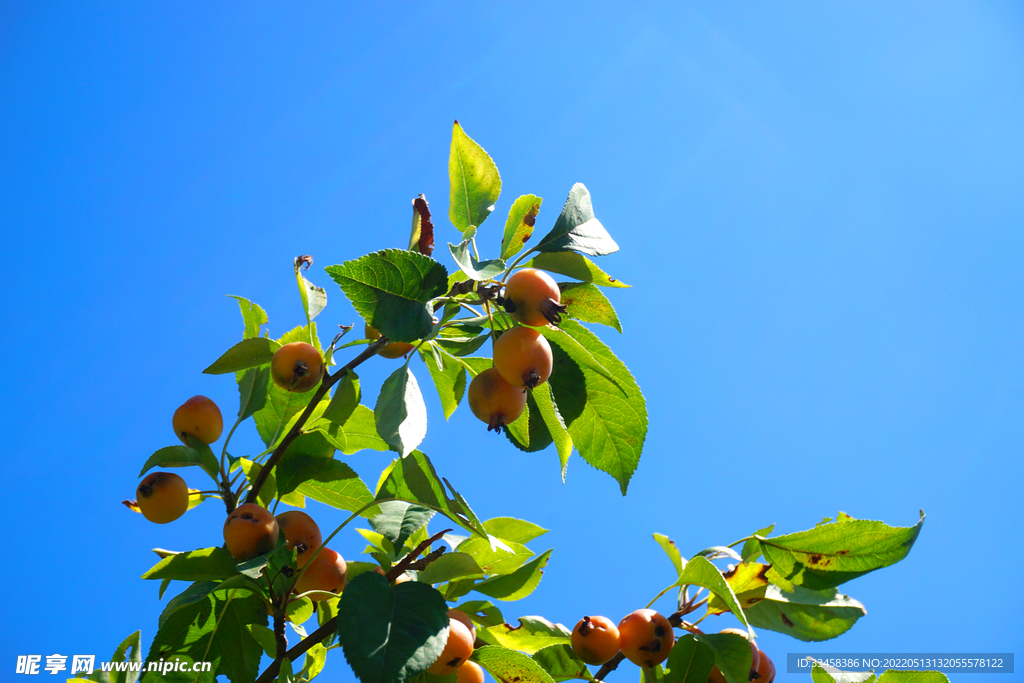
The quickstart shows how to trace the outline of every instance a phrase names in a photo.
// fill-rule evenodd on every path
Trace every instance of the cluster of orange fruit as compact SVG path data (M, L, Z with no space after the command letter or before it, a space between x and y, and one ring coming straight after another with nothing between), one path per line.
M571 634L571 646L576 655L584 662L591 665L604 665L621 652L624 657L638 666L650 668L662 663L667 659L675 641L674 631L668 619L654 610L648 609L639 609L624 617L616 627L612 621L602 616L586 616L577 623ZM758 648L754 642L750 641L752 659L749 680L761 683L773 683L775 676L775 668L770 658ZM709 683L725 683L725 677L716 665L708 678ZM747 638L748 634L738 629L725 629L720 633L732 633Z
M524 267L506 280L501 304L515 320L523 325L506 330L493 342L493 367L479 373L471 382L468 389L468 403L473 414L488 425L488 430L500 431L501 427L515 421L522 413L526 405L527 391L549 380L553 367L552 350L546 338L533 328L559 322L565 307L560 304L560 291L556 282L544 271Z
M430 674L442 676L457 673L457 683L483 683L484 675L482 667L469 659L473 652L476 639L476 628L469 616L460 610L455 608L448 610L449 622L449 635L443 650L437 660L427 669Z

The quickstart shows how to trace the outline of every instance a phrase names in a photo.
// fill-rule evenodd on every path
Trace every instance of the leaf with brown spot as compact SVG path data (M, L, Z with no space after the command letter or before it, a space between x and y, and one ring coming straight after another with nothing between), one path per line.
M834 638L848 631L866 612L864 606L856 600L840 593L834 588L821 591L814 591L795 585L792 592L787 592L776 586L768 586L764 597L755 605L744 610L749 622L755 626L783 633L805 642L818 642Z
M409 251L416 251L427 256L431 256L434 248L434 229L428 204L424 195L420 194L417 198L412 200L413 214Z
M523 195L516 200L510 209L504 230L500 258L507 259L519 253L530 238L534 230L536 218L543 200L535 195Z
M537 662L525 654L497 645L488 645L475 650L471 658L487 671L495 680L501 683L556 683L551 675Z
M724 577L735 593L737 601L744 610L756 604L763 598L768 587L767 575L770 565L744 562L738 565L729 572L724 573ZM718 596L713 594L708 603L708 610L710 614L719 614L731 611L722 599Z

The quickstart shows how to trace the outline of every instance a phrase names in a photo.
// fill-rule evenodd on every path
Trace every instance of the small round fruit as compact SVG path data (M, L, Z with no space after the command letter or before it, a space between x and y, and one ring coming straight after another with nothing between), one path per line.
M758 683L771 683L775 680L776 672L773 662L765 652L761 651L758 665L756 669L757 678L752 680Z
M404 356L415 348L414 344L403 342L389 342L377 352L380 355L389 359L396 359ZM364 335L366 339L375 340L380 337L380 332L364 323Z
M751 649L751 666L749 671L751 675L757 671L761 654L759 649L754 641L748 641ZM709 683L726 683L726 679L717 665L713 667L708 679ZM729 634L738 635L748 640L748 632L735 628L727 628L719 632L722 634ZM750 676L750 681L757 680Z
M255 504L247 503L236 508L228 517L224 525L223 534L229 553L238 560L247 560L270 551L276 544L279 534L278 522L269 511Z
M457 676L456 683L484 683L484 673L482 667L475 662L471 661L466 661L457 671Z
M319 352L310 344L303 342L292 342L283 346L275 352L271 362L271 374L274 382L283 389L294 392L305 392L314 388L321 380L324 370L323 360Z
M450 618L453 618L459 621L469 629L473 641L475 642L476 636L476 628L470 617L464 612L456 608L451 608L447 613Z
M310 556L322 543L322 535L315 521L307 514L299 510L289 510L277 516L276 520L280 529L285 535L288 550L297 549L297 564L299 568L303 567Z
M172 417L172 425L175 433L184 444L188 445L184 435L189 434L207 444L211 444L219 438L223 430L223 419L220 410L212 400L204 396L198 395L189 399L176 409Z
M537 327L551 323L556 324L561 321L561 314L566 311L566 307L560 304L560 291L556 282L545 272L537 269L525 268L515 272L506 282L504 297L506 308L516 320L526 325Z
M479 373L471 382L468 389L468 402L472 412L479 419L488 424L488 430L500 431L501 427L515 421L522 413L526 405L527 395L524 389L514 387L503 378L496 368L490 368Z
M338 593L345 588L347 574L347 564L340 554L329 548L323 547L315 558L311 560L296 583L293 591L298 594L315 590Z
M547 340L535 330L527 327L516 327L504 332L493 344L493 360L494 366L505 380L514 387L522 387L533 388L546 381L551 375L553 364L552 350Z
M428 672L434 675L448 675L454 673L471 655L473 651L473 641L469 630L459 621L450 617L449 632L448 639L442 652L438 659L429 667Z
M611 620L602 616L586 616L575 625L571 635L571 646L576 655L584 662L591 665L602 665L609 661L620 651L620 632Z
M636 665L643 667L653 667L662 662L667 658L675 640L673 629L665 617L651 609L639 609L624 617L618 625L620 636L620 648L623 655Z
M181 517L188 508L189 498L188 488L184 480L176 474L163 472L154 472L145 477L140 483L137 489L136 495L138 507L145 518L152 522L162 524L171 522Z

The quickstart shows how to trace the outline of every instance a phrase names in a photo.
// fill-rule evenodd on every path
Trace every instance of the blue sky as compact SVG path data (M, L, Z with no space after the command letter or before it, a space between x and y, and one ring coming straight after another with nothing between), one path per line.
M651 425L643 458L625 499L612 480L574 457L563 486L554 451L523 455L460 409L448 424L429 391L430 431L422 447L482 516L522 516L552 530L532 545L556 548L540 589L504 614L539 614L570 625L586 612L617 618L644 604L675 577L651 534L668 533L686 553L736 540L774 521L781 532L802 530L839 511L906 527L928 512L923 532L907 560L843 586L868 607L868 617L820 651L1012 652L1024 639L1005 577L1024 560L1016 537L1024 441L1024 11L1012 2L804 3L672 4L521 4L515 8L451 2L355 9L324 4L299 10L256 3L196 3L173 7L14 2L0 8L0 214L7 247L2 279L6 317L2 478L7 483L9 595L20 598L0 625L0 667L12 666L16 654L107 653L136 628L151 639L159 612L156 584L136 578L156 560L149 547L184 549L219 544L223 508L205 503L175 524L157 527L124 509L145 458L174 441L169 416L186 397L205 393L229 411L238 397L231 379L200 374L242 331L233 293L265 307L274 337L301 323L290 259L309 252L316 260L309 277L329 290L322 327L358 318L321 268L381 248L406 246L411 198L425 192L438 219L447 215L447 156L453 118L493 156L504 178L498 216L522 193L545 198L538 224L550 226L573 182L587 184L598 216L622 248L599 265L633 287L611 292L625 333L599 332L630 367L647 397ZM778 662L803 645L764 631L760 643ZM347 459L371 483L388 457L374 452ZM369 401L392 366L383 361L360 372ZM496 254L502 218L495 216L479 238ZM437 219L439 243L457 240L455 228ZM337 549L353 557L363 545L352 533ZM232 450L259 451L251 428ZM323 527L341 516L319 506ZM626 667L608 680L634 680Z

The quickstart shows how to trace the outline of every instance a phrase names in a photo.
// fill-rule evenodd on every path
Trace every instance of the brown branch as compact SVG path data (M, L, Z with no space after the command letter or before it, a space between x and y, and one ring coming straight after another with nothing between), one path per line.
M332 386L344 376L348 370L353 369L376 354L378 350L388 343L388 339L382 335L351 361L333 374L326 374L319 387L300 417L285 436L279 443L268 460L262 468L245 499L245 503L255 503L260 489L291 443L300 435L302 428L306 423L319 403L328 392Z
M258 683L269 683L278 675L282 659L286 658L292 662L315 644L337 631L337 615L308 635L283 655L274 660L255 682ZM446 529L429 538L420 544L398 563L396 563L386 575L386 579L391 583L408 569L424 569L432 562L442 555L445 550L443 546L433 551L417 563L415 559L430 545L452 529Z

